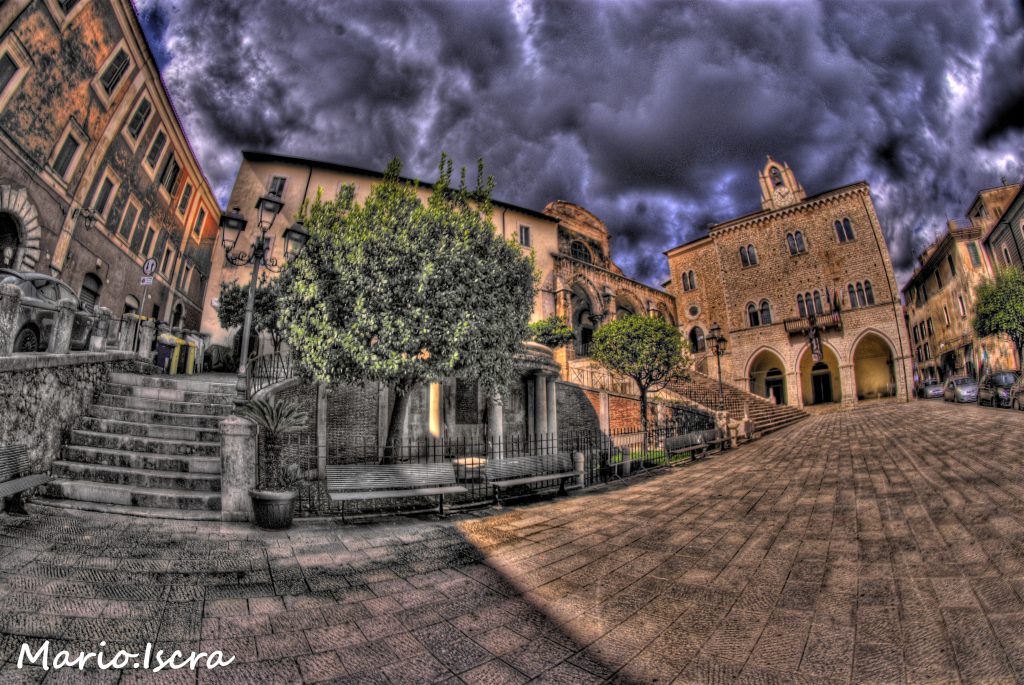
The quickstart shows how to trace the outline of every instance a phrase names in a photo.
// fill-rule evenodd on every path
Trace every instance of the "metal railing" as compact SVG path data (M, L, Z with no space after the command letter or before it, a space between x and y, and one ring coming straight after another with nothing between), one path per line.
M276 352L252 357L246 365L246 377L247 399L251 399L257 392L264 388L292 377L294 369L290 355Z

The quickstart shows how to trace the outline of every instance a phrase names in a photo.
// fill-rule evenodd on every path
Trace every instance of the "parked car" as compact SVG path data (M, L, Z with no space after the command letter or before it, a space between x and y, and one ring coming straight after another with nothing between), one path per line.
M936 379L927 379L917 388L917 396L922 399L939 398L943 398L943 384Z
M1001 370L990 373L983 377L978 389L978 402L979 406L1007 407L1011 406L1011 396L1010 389L1018 379L1017 372Z
M958 403L965 402L976 402L978 395L978 385L974 378L969 376L958 376L947 379L944 385L943 397L945 401L950 401Z
M58 279L43 274L28 272L18 272L8 269L0 269L0 284L13 284L21 290L21 304L16 327L16 334L13 347L15 352L25 352L46 351L49 346L60 303L64 301L72 302L75 314L71 336L71 350L82 350L87 348L92 331L96 323L96 318L92 311L81 302L68 285Z

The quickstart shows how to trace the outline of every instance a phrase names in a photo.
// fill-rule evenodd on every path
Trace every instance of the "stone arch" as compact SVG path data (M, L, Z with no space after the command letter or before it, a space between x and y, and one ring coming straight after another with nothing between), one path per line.
M40 248L41 230L38 211L25 190L6 185L0 185L0 213L8 215L13 219L18 231L18 245L14 256L12 269L25 271L34 270L40 258Z
M789 403L787 381L787 369L784 356L770 346L761 346L748 358L745 375L748 380L750 392L774 400L779 404L785 404Z
M861 400L895 396L898 391L895 348L887 336L878 330L868 328L859 334L850 348L850 353L857 399Z
M580 276L573 279L570 283L569 290L570 312L569 323L575 334L574 348L576 356L589 356L589 346L594 332L603 313L601 309L601 299L592 283L584 277Z
M838 403L842 401L843 392L842 381L842 360L837 350L829 343L822 341L822 362L814 363L809 344L804 343L796 357L796 366L799 376L799 385L801 404L805 406L818 403ZM818 365L824 365L824 369ZM828 373L824 374L826 368Z
M646 315L646 309L638 298L629 291L625 290L616 293L616 304L617 310L616 317L622 316L621 310L625 310L634 315Z

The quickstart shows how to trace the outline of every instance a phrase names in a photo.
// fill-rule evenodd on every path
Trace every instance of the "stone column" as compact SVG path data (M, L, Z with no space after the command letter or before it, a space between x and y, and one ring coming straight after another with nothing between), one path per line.
M14 341L17 334L16 326L20 308L21 290L13 284L0 285L0 357L12 354Z
M124 314L122 317L120 327L118 334L118 349L124 351L133 349L135 340L137 339L138 331L138 327L141 319L138 315L132 314Z
M57 354L67 354L70 350L71 335L75 317L75 307L73 303L66 300L59 301L57 316L52 331L50 345L48 351Z
M535 436L539 439L543 438L548 433L547 410L547 379L545 375L541 373L536 373L534 381L534 416Z
M553 453L557 452L558 446L557 442L558 438L557 397L557 376L551 376L547 378L547 427L548 433L552 435L549 452Z
M504 456L503 443L504 436L503 419L503 401L500 393L495 392L494 395L488 398L486 407L487 415L487 422L489 441L489 458L501 458Z
M441 430L442 422L442 384L438 383L431 383L429 386L429 403L428 416L429 434L431 438L440 439L442 434Z
M106 348L106 342L112 318L112 314L111 310L100 306L97 310L97 320L89 341L89 350L92 352L103 352Z
M840 400L842 404L847 405L857 403L857 391L854 365L850 364L848 365L840 365L840 380L841 386L840 390L841 394ZM835 387L832 392L835 393Z
M219 423L221 438L221 499L222 521L249 521L254 520L249 489L256 487L257 431L256 423L232 414Z
M151 352L155 336L156 326L152 319L148 319L139 323L139 329L137 353L140 358L148 361L152 361Z

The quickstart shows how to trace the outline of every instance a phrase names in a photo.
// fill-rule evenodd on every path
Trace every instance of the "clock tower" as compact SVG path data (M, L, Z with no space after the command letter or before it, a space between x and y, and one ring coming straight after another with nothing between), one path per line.
M762 196L761 206L763 210L775 210L801 202L806 198L806 193L803 188L796 180L790 167L784 163L780 164L768 156L765 165L759 174Z

